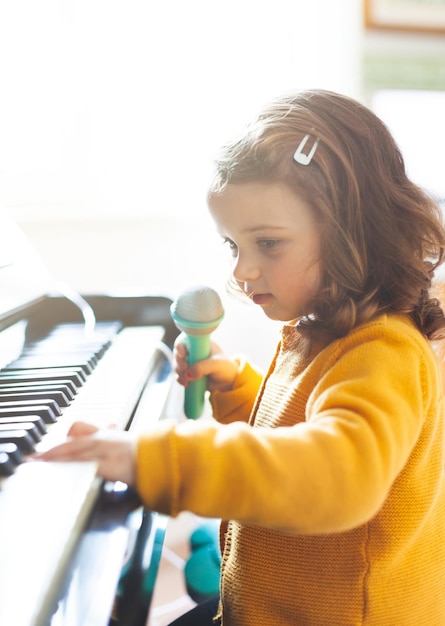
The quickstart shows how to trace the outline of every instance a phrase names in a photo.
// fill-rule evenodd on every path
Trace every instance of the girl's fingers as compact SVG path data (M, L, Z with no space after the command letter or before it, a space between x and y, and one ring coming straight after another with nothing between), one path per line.
M83 437L69 440L50 449L41 453L34 454L31 458L35 460L52 461L68 461L83 460L81 461L97 460L100 455L100 442L91 437Z
M68 436L77 437L91 435L98 431L98 428L92 424L80 421L79 421L72 424L68 432Z

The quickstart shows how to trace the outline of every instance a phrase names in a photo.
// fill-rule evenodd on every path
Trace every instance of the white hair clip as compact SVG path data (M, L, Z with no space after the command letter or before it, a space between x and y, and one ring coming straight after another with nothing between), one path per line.
M317 148L319 143L319 139L320 138L316 137L311 149L309 153L305 155L302 151L311 135L306 134L300 143L295 152L293 158L296 163L306 166L310 164Z

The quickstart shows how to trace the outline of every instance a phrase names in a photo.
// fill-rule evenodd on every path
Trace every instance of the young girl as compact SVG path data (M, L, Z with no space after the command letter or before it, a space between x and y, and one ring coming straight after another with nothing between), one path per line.
M210 358L188 367L184 345L178 340L175 352L178 379L183 385L206 374L215 421L161 423L134 443L128 433L103 434L80 423L73 427L70 440L42 455L43 460L98 459L100 476L136 485L147 507L174 516L184 510L229 521L222 524L221 595L216 622L212 610L200 606L176 624L222 624L226 626L442 626L445 622L445 590L444 412L440 371L430 342L445 332L445 316L430 291L433 274L444 258L445 236L437 207L429 196L407 178L400 152L382 121L358 102L332 92L311 91L280 99L264 110L244 134L222 151L208 197L210 212L233 257L232 272L233 285L264 310L268 318L284 321L281 339L267 374L263 377L244 360L227 358L216 345Z

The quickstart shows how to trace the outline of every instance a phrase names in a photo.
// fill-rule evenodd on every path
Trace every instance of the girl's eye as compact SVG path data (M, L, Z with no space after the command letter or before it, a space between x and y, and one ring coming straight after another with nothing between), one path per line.
M223 238L223 245L227 245L232 254L235 254L237 250L237 245L233 241L228 238Z
M275 239L261 239L257 242L260 247L268 250L273 248L276 247L279 242Z

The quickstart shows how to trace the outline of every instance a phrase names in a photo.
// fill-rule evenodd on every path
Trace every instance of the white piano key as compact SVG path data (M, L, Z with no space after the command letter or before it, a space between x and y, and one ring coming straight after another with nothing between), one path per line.
M20 465L12 476L0 480L0 624L13 624L17 626L45 626L64 574L99 493L101 481L96 479L96 463L48 463L33 461ZM57 423L49 426L47 434L36 448L42 451L64 440L71 424L77 420L87 421L101 427L113 426L125 429L149 377L163 332L162 327L127 327L120 332L70 406L65 408ZM159 419L162 402L152 406L152 419Z

